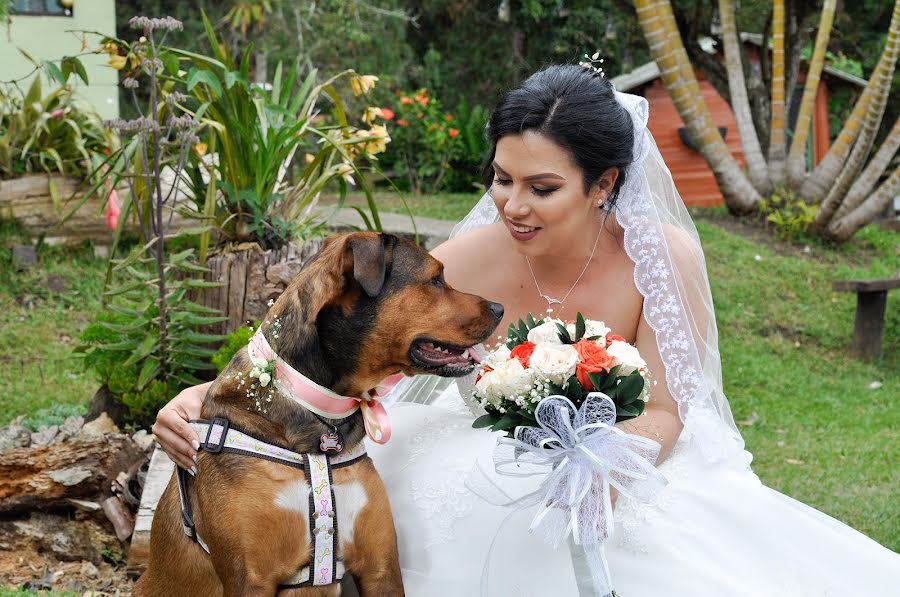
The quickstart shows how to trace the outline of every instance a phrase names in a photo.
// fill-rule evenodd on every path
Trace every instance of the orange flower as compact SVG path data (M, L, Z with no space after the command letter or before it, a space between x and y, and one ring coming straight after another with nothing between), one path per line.
M452 122L453 118L453 116L449 113L445 115L445 119L447 123Z
M421 96L416 96L415 100L419 102L423 107L427 106L429 99L428 97L424 95L419 95Z
M410 97L404 96L405 97L401 97L400 102L404 105L408 105L412 104L414 100Z
M535 343L528 341L526 341L513 348L510 354L510 358L517 358L525 369L529 366L530 358L536 347Z
M381 108L381 114L383 118L387 120L392 120L395 116L395 112L387 108Z
M606 342L606 346L608 346L614 341L628 342L625 338L619 335L614 334L610 332L606 336L605 340Z
M458 130L454 128L450 128L448 133L450 138L454 138L458 135L459 131Z
M397 125L403 127L409 126L408 125L409 123L404 119L398 119L396 122Z
M579 382L585 390L593 390L593 384L589 377L588 373L598 373L604 370L608 370L613 367L615 361L614 357L610 356L605 349L595 342L583 339L573 345L577 352L579 357L579 361L576 366L576 375Z

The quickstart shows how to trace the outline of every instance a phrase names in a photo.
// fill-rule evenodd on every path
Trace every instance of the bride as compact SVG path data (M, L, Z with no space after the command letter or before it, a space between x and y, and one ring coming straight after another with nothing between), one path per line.
M659 443L658 470L668 482L649 503L623 495L616 496L613 531L604 548L613 586L620 596L790 596L889 595L900 586L900 557L842 523L762 485L752 470L722 389L716 325L700 240L646 125L648 108L645 99L616 92L602 74L584 65L548 66L502 97L487 126L492 149L484 176L488 192L447 241L432 253L445 264L445 278L450 285L504 304L507 315L499 330L529 313L570 320L579 312L604 324L638 348L655 380L644 415L618 425L624 431ZM555 550L527 531L536 510L511 508L487 495L499 493L513 500L536 489L540 478L513 479L494 473L491 458L498 434L470 427L481 410L472 398L473 379L453 383L428 376L404 380L386 400L394 434L387 445L368 445L387 488L397 530L406 595L437 597L466 596L595 595L582 563L564 545ZM190 469L192 431L182 421L199 413L203 386L186 390L161 411L153 431L175 461Z

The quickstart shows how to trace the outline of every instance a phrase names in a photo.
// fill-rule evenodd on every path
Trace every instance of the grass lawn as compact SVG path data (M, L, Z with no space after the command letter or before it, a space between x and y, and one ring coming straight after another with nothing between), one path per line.
M900 292L889 293L883 360L869 365L849 358L856 295L831 292L831 279L849 277L880 277L900 272L900 235L869 226L844 248L830 249L812 242L807 249L778 241L751 227L738 226L721 210L707 210L694 214L706 253L718 319L725 388L760 477L768 485L843 520L892 549L900 551L900 516L894 495L900 483L900 410L895 402L900 393ZM10 268L8 249L0 249L0 363L0 425L22 413L33 414L54 404L83 409L96 387L71 356L72 343L97 306L104 263L90 258L88 252L42 251L40 267L19 275ZM475 194L408 197L411 209L418 215L454 219L462 217L479 197ZM403 203L397 195L378 194L379 204L384 211L403 212Z

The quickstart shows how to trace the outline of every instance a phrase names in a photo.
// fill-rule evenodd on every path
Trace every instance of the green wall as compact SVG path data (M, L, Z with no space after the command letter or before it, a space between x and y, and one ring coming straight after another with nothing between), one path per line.
M19 48L23 49L36 60L58 60L66 55L75 55L83 53L81 35L66 31L75 30L97 31L110 36L115 36L115 0L75 0L71 17L17 15L11 18L11 28L0 27L0 80L7 81L23 77L35 67L20 53ZM119 116L117 72L107 65L108 54L81 56L90 84L86 86L74 76L68 81L78 86L79 93L106 119ZM90 34L87 39L91 51L99 46L100 36ZM30 83L30 78L18 84L25 90ZM44 78L45 90L50 89Z

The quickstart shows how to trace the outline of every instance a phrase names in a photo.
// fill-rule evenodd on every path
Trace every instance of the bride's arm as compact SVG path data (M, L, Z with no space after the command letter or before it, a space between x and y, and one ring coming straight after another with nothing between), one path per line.
M652 379L651 384L650 399L645 406L644 413L637 418L619 423L618 426L626 432L644 436L662 445L657 464L661 463L671 451L681 432L683 425L678 412L677 404L667 389L665 367L659 354L654 331L642 317L638 328L635 346L647 363Z

